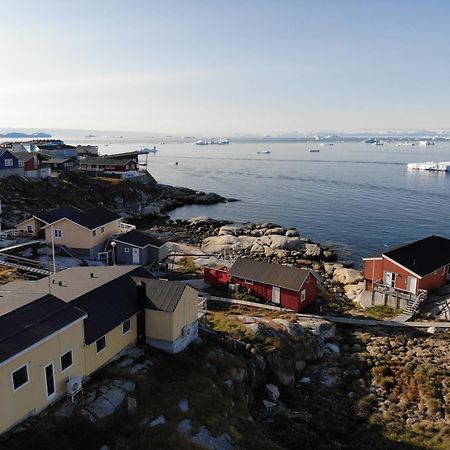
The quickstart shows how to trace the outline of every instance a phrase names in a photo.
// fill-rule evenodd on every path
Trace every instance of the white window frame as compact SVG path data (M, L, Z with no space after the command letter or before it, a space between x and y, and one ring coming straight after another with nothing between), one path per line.
M125 247L124 250L125 253L130 253L130 248L129 247Z
M247 284L252 285L255 283L251 280L249 280L245 279L244 282Z
M129 319L125 320L122 324L122 335L125 335L131 332L132 330L132 321L130 317ZM129 328L125 333L124 331L124 327L126 323L129 323Z
M14 165L14 160L11 158L6 158L4 161L4 166L7 167L13 167Z
M105 227L101 227L100 231L101 229L101 233L104 233L105 231Z
M74 349L70 349L60 355L60 367L61 373L63 373L69 369L74 365L73 350ZM62 363L62 357L69 353L71 353L71 364L64 369L63 370Z
M55 229L53 230L54 238L62 238L62 230L60 229Z
M306 289L302 289L304 290L301 290L300 297L301 302L307 301L306 300Z
M92 232L92 237L95 237L97 233L95 232L98 230L94 229Z
M11 372L11 378L12 388L13 392L16 392L28 384L29 384L30 380L29 365L30 364L26 363L25 364L19 367ZM25 367L26 369L27 377L27 381L16 388L14 385L14 379L13 374L18 371L24 368Z
M27 232L31 233L32 231L33 233L33 226L31 225L27 225Z
M107 339L106 335L103 335L95 341L96 349L96 353L97 355L101 353L107 349ZM104 338L105 344L104 348L102 348L99 352L98 349L97 342Z

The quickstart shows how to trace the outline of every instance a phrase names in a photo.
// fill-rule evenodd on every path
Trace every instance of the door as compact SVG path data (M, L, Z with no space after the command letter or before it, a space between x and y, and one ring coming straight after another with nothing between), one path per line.
M417 280L415 277L408 276L407 281L407 291L415 295L416 294Z
M137 248L132 248L132 260L133 264L140 264L140 260L139 249Z
M392 287L395 287L395 280L396 274L391 272L385 272L385 277L384 281L385 285Z
M48 364L48 365L44 367L44 371L45 385L47 397L49 399L56 393L55 384L54 368L54 364L53 362Z
M280 303L280 288L278 287L272 287L272 302L278 304Z

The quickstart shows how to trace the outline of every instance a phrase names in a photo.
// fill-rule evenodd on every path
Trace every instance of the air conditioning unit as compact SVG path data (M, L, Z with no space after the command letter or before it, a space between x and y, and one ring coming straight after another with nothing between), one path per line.
M82 387L82 377L78 376L73 376L75 377L70 377L68 381L67 382L67 391L68 395L73 395L77 393Z

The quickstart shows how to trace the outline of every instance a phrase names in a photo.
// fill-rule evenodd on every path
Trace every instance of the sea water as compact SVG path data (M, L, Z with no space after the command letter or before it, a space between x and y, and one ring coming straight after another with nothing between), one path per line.
M321 243L335 246L341 258L360 265L362 257L385 250L389 247L416 240L432 234L450 237L450 174L407 170L406 164L410 162L450 160L450 143L440 142L433 146L397 146L393 143L377 146L356 142L343 142L330 146L321 146L317 143L244 143L234 142L221 146L215 145L201 146L180 143L134 142L114 142L105 146L99 143L100 153L118 153L156 144L158 152L148 157L148 171L161 183L188 187L241 200L217 205L195 205L179 208L171 213L171 218L187 218L202 215L239 222L272 222L288 227L296 227L301 234ZM309 149L320 149L319 153L310 153ZM268 149L271 154L257 154Z

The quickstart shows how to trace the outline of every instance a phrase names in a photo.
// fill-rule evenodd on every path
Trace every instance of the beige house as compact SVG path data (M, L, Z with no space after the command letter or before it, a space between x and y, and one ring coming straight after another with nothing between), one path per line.
M136 343L146 343L169 352L179 352L197 338L198 298L196 290L179 282L172 282L154 279L150 273L138 266L74 267L36 281L14 281L0 287L0 398L2 402L0 413L0 434L30 416L38 413L67 393L67 382L74 377L84 380L91 374Z
M33 237L45 237L46 243L67 247L74 253L80 256L95 258L99 257L99 253L107 251L107 245L110 239L136 227L123 223L120 215L99 207L83 211L70 205L57 209L38 213L17 225L16 230L19 235L27 235Z
M135 281L145 287L145 333L147 343L170 353L176 353L183 350L198 337L198 327L199 307L198 292L190 286L181 282L152 279L145 279L134 277Z

